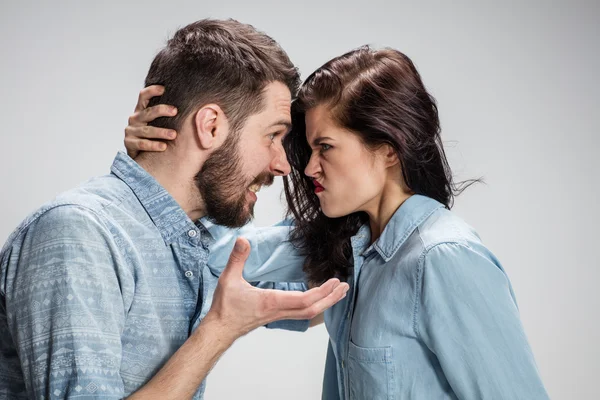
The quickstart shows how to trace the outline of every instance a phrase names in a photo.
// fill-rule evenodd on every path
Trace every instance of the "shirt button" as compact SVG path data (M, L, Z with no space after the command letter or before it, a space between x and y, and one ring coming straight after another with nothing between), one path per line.
M192 278L194 275L192 271L187 271L186 270L185 275L187 278Z
M342 369L346 367L345 366L344 360L342 360L341 365Z
M347 314L347 319L350 319L351 315L351 314L349 311Z
M188 231L188 236L192 238L197 236L197 231L193 229Z

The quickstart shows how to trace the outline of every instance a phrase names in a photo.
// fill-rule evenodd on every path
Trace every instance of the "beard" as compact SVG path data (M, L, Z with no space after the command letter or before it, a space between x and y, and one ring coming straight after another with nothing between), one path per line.
M267 186L273 184L274 176L270 173L264 172L252 179L246 178L238 145L239 134L230 134L221 147L214 151L205 162L201 170L195 177L195 182L204 203L208 218L216 224L234 228L242 227L254 218L254 202L249 202L247 198L247 192L250 186L256 184Z

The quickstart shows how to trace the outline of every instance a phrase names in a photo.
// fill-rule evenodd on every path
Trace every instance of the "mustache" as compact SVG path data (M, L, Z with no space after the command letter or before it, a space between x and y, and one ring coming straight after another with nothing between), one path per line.
M266 172L263 172L256 177L249 186L255 185L255 184L267 187L272 185L274 181L274 175L270 173Z

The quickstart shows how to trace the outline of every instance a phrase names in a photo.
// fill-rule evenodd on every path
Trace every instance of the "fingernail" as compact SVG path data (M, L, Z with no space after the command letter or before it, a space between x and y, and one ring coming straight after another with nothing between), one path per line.
M176 132L170 131L168 134L168 138L175 138L176 134Z
M236 241L236 243L234 249L235 251L242 252L244 251L246 247L243 241Z
M173 107L171 109L171 113L174 114L178 113L177 112L177 108Z

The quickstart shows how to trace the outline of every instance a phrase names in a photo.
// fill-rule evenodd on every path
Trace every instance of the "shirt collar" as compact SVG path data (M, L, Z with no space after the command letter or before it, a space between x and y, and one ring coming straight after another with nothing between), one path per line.
M172 243L174 239L184 233L193 236L200 235L197 229L202 227L201 223L196 224L192 221L181 207L169 193L145 170L137 163L123 152L120 151L116 156L111 167L111 172L129 186L144 208L161 234L164 240L167 245ZM208 239L211 240L210 233L205 229L201 229L201 233L209 236Z
M386 263L393 258L397 251L418 226L419 226L432 214L437 210L445 206L434 199L420 195L412 195L398 208L384 229L380 237L365 251L365 255L373 249L377 251Z

